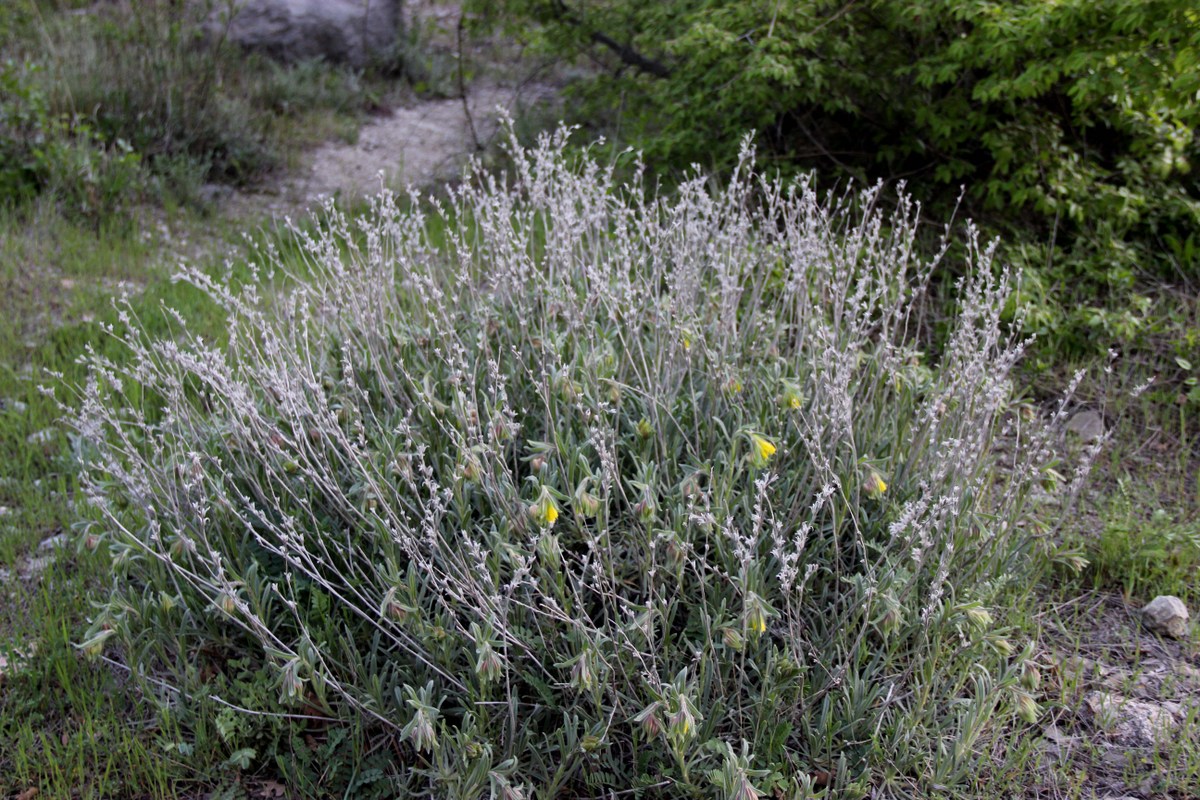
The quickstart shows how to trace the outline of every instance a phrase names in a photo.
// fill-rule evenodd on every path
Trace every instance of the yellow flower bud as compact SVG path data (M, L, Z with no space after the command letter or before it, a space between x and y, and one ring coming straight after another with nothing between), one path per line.
M1015 694L1017 715L1026 722L1031 724L1036 723L1040 713L1040 709L1036 701L1027 693L1016 689Z
M663 731L663 726L659 716L662 703L654 701L639 713L633 717L632 721L640 726L645 734L650 738L654 738Z
M746 628L755 638L766 632L768 616L774 612L756 592L748 592L744 601L743 620Z
M528 507L529 514L540 526L547 527L553 524L559 516L559 510L554 500L544 486L538 499Z
M888 489L888 485L880 474L876 471L872 469L864 482L863 489L868 496L877 498L882 496Z
M576 512L580 517L587 518L595 516L599 512L600 502L598 497L587 490L588 483L589 479L585 479L580 484L575 493L575 503Z
M462 477L467 482L475 482L479 480L480 476L480 466L477 460L472 456L468 456L463 462L460 469Z
M1040 670L1036 663L1026 660L1022 665L1021 684L1026 688L1032 691L1036 691L1040 687L1041 681L1041 675Z
M802 393L798 387L793 384L785 382L783 391L780 398L781 404L786 408L793 410L798 410L802 408L804 399Z
M965 609L966 616L971 624L979 630L983 630L991 626L993 619L989 612L980 606L972 605Z

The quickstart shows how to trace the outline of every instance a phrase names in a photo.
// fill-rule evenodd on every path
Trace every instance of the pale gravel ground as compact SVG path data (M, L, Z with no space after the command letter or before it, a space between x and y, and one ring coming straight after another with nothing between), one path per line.
M522 53L490 40L464 44L468 67L481 67L489 79L468 81L465 104L461 97L416 100L371 120L360 129L353 144L332 140L303 155L300 164L269 186L245 195L235 195L222 205L235 212L266 212L267 217L302 217L332 197L341 203L372 196L385 187L402 192L410 186L424 189L459 177L470 156L491 145L499 132L502 113L517 117L522 110L557 105L559 92L554 84L532 79L537 67L526 62ZM409 0L403 7L406 29L420 31L424 52L447 63L457 63L456 26L462 12L459 3L442 0Z
M553 93L550 88L534 85L519 90L494 86L474 86L468 92L469 119L461 98L422 101L412 106L393 110L389 116L371 121L362 128L354 144L328 143L309 153L307 167L284 181L281 191L310 205L330 197L353 199L377 193L384 184L390 188L422 187L457 177L471 154L494 138L499 128L501 109L513 116L520 106L546 99Z

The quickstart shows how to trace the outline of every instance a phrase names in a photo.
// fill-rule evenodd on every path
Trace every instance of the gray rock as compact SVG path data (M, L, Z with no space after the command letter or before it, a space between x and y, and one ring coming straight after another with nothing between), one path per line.
M208 205L218 204L224 201L234 193L231 187L218 184L206 183L199 187L196 193L198 199L202 203Z
M47 551L56 550L67 545L69 540L66 534L61 533L42 540L38 545L38 549L42 551Z
M1076 743L1079 739L1079 737L1072 736L1065 733L1053 723L1043 729L1043 736L1049 741L1057 745L1068 745Z
M232 14L226 3L220 3L206 24L207 33L214 39L226 39L247 49L262 52L273 58L290 62L319 58L356 67L366 66L372 59L388 55L394 48L399 38L400 26L400 0L234 0Z
M1066 424L1066 431L1075 435L1085 442L1090 442L1101 438L1107 433L1103 417L1099 412L1092 410L1084 410L1074 414Z
M1084 696L1083 709L1096 726L1108 734L1116 743L1130 747L1151 747L1165 742L1177 731L1182 708L1176 703L1154 703L1126 698L1118 694L1093 691Z
M1189 612L1182 600L1174 596L1158 596L1142 609L1142 619L1147 628L1157 633L1177 639L1187 638L1188 633Z
M31 580L36 578L42 574L50 565L54 563L54 556L50 555L46 555L28 559L19 565L19 575L24 580Z

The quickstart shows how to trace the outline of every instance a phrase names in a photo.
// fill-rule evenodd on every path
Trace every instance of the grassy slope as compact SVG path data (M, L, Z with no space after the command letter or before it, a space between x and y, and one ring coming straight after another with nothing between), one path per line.
M0 519L0 561L10 573L2 585L4 614L0 614L0 650L11 662L0 699L0 796L9 796L33 786L49 797L171 796L198 776L195 767L170 759L159 745L166 733L123 681L119 671L83 658L77 647L89 611L88 598L106 583L106 554L89 552L76 543L68 440L56 427L58 409L37 387L55 382L50 373L62 373L68 382L81 375L74 361L88 347L105 348L102 324L115 318L110 297L124 288L134 290L134 307L143 319L167 332L158 310L160 302L179 309L203 329L219 332L221 324L196 291L171 283L163 243L143 236L137 228L94 231L62 220L52 210L0 220L0 388L0 504L9 510ZM224 224L185 216L171 222L186 228L205 227L208 241L219 241ZM65 543L56 550L38 547L45 539L66 533ZM30 575L38 560L49 561L42 571Z

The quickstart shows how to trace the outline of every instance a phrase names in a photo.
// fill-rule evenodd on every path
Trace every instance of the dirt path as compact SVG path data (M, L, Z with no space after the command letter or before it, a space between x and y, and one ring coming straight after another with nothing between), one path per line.
M410 107L394 109L387 117L373 120L362 128L354 145L328 143L313 151L307 169L284 182L284 193L312 204L332 196L346 199L375 193L384 185L394 188L421 186L456 177L471 154L486 146L498 131L501 109L512 116L522 106L547 99L553 94L549 87L537 86L520 90L491 86L480 86L469 90L466 104L459 98L422 101Z
M271 185L244 195L234 194L221 204L243 218L259 215L298 217L332 197L342 203L375 194L384 186L399 191L411 186L423 188L458 177L470 156L488 148L496 139L502 114L518 119L526 110L537 109L542 116L557 104L559 91L557 86L530 77L541 72L537 65L527 63L520 52L499 41L477 39L459 51L455 31L461 13L458 3L414 0L406 5L406 26L421 31L423 49L434 59L457 65L459 57L487 76L464 85L464 96L414 99L370 120L359 131L355 143L328 142L303 155L301 164Z

